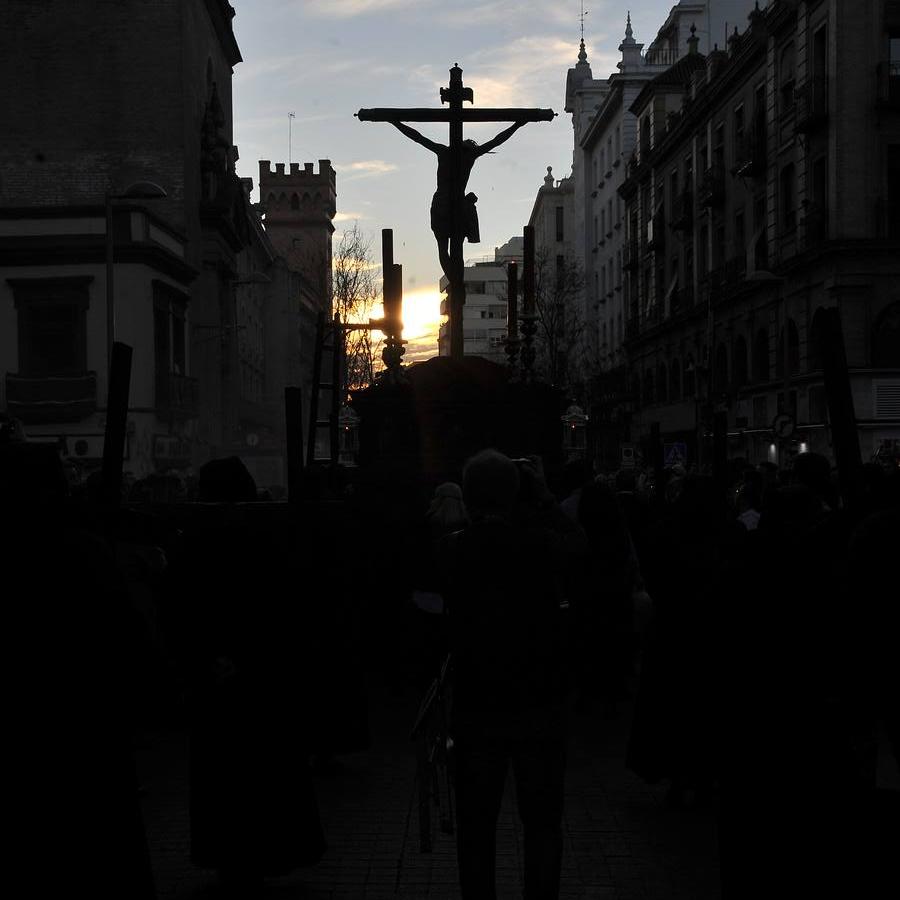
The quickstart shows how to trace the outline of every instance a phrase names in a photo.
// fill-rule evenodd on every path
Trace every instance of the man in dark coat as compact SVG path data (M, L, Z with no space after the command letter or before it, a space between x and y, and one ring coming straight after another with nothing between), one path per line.
M516 462L491 449L472 457L463 473L463 491L472 524L448 540L448 605L454 678L451 727L455 748L459 872L462 897L488 900L495 896L496 827L508 764L512 763L525 846L525 898L552 898L558 896L562 853L561 822L564 790L565 752L562 579L568 555L581 552L585 545L583 533L559 508L545 482L538 457Z

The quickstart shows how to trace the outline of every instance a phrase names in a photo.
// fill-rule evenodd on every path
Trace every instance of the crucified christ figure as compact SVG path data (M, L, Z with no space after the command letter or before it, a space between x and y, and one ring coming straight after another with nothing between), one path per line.
M520 120L500 132L487 143L480 145L473 140L463 140L459 156L459 177L454 197L454 152L449 146L430 140L414 129L397 120L391 122L402 134L436 154L438 159L437 176L437 187L431 203L431 227L438 245L440 264L448 281L453 281L451 261L451 241L454 230L454 200L465 195L460 227L463 235L470 243L478 243L480 239L476 204L478 197L473 193L465 194L466 185L476 160L484 154L490 152L510 138L519 128L526 124L526 120Z

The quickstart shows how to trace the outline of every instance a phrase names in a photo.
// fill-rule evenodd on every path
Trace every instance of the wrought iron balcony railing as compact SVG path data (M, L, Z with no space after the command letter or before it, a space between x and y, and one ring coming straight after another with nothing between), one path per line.
M82 420L96 411L97 403L97 384L96 373L91 371L75 375L32 377L11 373L6 373L6 395L9 415L22 420L26 424L32 423L69 422Z
M698 192L698 199L701 207L712 207L720 205L724 200L725 190L724 168L718 165L713 165L704 172Z
M765 174L767 162L767 133L764 120L761 116L757 116L751 129L736 143L735 152L735 164L732 170L734 175L744 178L759 178Z
M808 81L795 90L796 116L796 126L798 131L802 133L811 133L817 130L827 122L828 112L828 98L827 81L823 78L817 78Z
M661 66L669 67L675 64L679 58L679 53L678 48L650 48L644 54L644 61L646 65Z

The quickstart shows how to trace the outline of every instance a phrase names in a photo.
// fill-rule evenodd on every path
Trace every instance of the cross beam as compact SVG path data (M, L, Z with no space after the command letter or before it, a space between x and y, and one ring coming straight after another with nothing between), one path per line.
M463 86L462 69L456 64L450 71L449 87L440 89L440 100L449 108L380 108L360 109L355 116L361 121L392 123L412 139L438 154L438 187L432 207L432 228L438 241L442 265L448 281L449 306L450 356L459 361L464 356L463 307L465 300L464 269L462 244L467 235L477 241L477 214L472 201L468 213L474 220L474 239L472 227L466 224L467 213L465 187L469 173L476 158L506 140L518 126L527 122L552 121L556 115L551 109L495 108L472 109L463 107L464 102L474 103L473 89ZM503 132L475 153L465 149L463 139L463 123L504 122L517 123L514 127ZM436 144L403 124L407 122L449 123L449 141L447 146ZM449 228L435 225L435 206L449 206Z
M484 122L525 121L529 122L552 121L556 114L552 109L486 108L470 109L390 108L359 109L356 116L360 121L383 122L449 122L458 119L464 122Z

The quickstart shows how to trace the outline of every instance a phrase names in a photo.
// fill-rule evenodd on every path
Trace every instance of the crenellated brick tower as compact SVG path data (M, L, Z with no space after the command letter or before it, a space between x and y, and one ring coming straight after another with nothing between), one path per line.
M329 159L321 159L318 174L311 163L292 163L286 173L284 163L277 163L273 172L271 161L261 160L259 164L260 199L265 216L264 220L267 233L277 253L286 261L289 268L301 274L315 290L323 309L330 314L333 219L336 212L336 175Z

